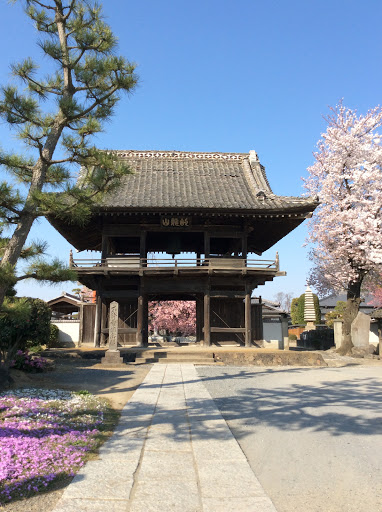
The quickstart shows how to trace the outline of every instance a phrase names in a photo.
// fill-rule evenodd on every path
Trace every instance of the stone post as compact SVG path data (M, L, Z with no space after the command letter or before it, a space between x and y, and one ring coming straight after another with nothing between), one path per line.
M334 340L336 349L337 349L341 346L342 342L342 327L343 323L342 319L335 319L333 324L334 334Z
M123 359L120 355L120 351L118 349L118 334L119 312L119 305L116 301L112 301L110 305L109 314L109 348L101 360L102 364L112 367L117 367L124 366Z

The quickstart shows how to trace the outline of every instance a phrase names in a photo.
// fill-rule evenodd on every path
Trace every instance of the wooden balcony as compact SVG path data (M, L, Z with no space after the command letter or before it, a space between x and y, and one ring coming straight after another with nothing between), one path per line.
M284 273L279 271L279 265L278 254L275 260L246 259L242 258L179 258L170 259L148 258L129 257L123 256L113 256L103 259L76 259L70 258L70 267L77 270L81 274L110 274L141 275L171 274L175 275L182 274L194 275L207 274L236 274L259 273L269 273L275 275L284 275Z

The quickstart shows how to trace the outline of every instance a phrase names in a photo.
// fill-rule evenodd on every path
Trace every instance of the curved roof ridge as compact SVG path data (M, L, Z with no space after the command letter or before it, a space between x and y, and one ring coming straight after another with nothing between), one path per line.
M167 150L111 150L104 150L109 151L123 157L146 158L158 158L191 159L202 160L200 159L213 160L242 160L248 155L245 153L239 153L231 152L227 153L223 152L197 152L189 151Z

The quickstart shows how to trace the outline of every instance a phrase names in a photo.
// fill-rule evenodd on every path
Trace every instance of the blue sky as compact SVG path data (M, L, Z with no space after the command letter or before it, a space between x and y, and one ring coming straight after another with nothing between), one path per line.
M116 115L96 141L100 148L240 152L257 151L274 192L281 195L301 195L303 191L301 178L307 175L307 167L313 163L313 150L325 127L323 115L343 97L345 105L363 112L381 103L382 63L382 38L381 34L382 4L379 0L274 1L238 0L234 1L198 0L187 2L182 0L142 1L110 0L103 3L108 22L119 39L119 53L137 63L140 82L134 94L122 100L116 110ZM0 85L9 82L9 64L28 56L38 59L42 68L47 64L36 46L37 36L29 20L22 12L21 1L12 6L4 0L0 0L1 26ZM257 289L264 298L272 299L278 291L290 292L297 296L303 293L310 264L307 258L307 248L302 247L306 234L306 222L262 256L270 260L279 250L281 267L288 275ZM70 246L46 221L40 221L33 229L32 238L46 238L49 243L49 254L67 260ZM19 285L19 294L50 299L64 290L70 291L74 285L67 283L52 287L42 287L32 282ZM0 124L0 144L7 149L18 147L5 124Z

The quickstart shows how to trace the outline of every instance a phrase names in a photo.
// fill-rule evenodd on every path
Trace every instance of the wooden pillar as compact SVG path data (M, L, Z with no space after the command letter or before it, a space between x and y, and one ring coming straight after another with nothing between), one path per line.
M94 346L96 347L100 347L100 338L101 322L102 312L101 314L102 305L102 301L100 295L97 294L96 305L95 325L94 336Z
M142 333L142 342L144 347L148 347L148 299L147 294L143 294L143 312Z
M207 260L210 256L210 233L206 231L204 233L204 249L205 257Z
M204 316L203 309L203 299L201 296L197 296L196 299L196 340L199 344L203 338L203 320Z
M79 329L79 335L78 346L81 346L83 342L84 323L84 305L82 304L80 305L79 316L79 322L80 320Z
M139 294L138 299L137 318L136 347L143 347L148 346L148 299L146 295L142 286L140 286Z
M242 257L246 259L247 259L247 244L248 234L249 233L245 232L242 237Z
M137 321L136 342L136 346L138 347L142 347L143 345L142 335L143 319L143 296L141 292L139 292L137 308Z
M209 287L205 290L204 299L204 346L210 346L211 344L211 338L210 311L210 289Z
M250 287L246 286L245 305L245 346L247 347L251 347L252 343L252 335L251 312L251 291Z
M107 311L107 307L105 303L102 300L101 315L101 323L100 342L100 346L104 346L106 343L106 335L101 331L106 328Z
M109 240L108 236L104 235L102 235L102 243L101 254L101 258L102 260L106 259L107 256L109 252Z
M140 235L140 258L146 260L147 256L147 249L146 245L147 233L146 231L142 231ZM143 262L142 266L146 266L146 262L147 261Z

